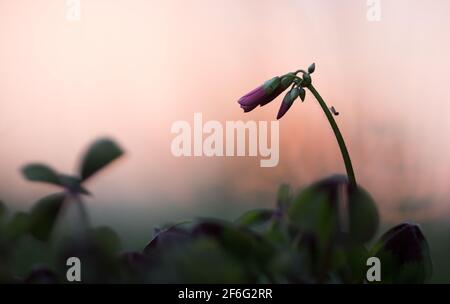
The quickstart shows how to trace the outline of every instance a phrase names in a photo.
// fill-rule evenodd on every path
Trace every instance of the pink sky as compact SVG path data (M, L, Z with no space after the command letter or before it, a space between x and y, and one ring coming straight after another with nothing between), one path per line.
M156 206L162 204L184 204L201 199L202 190L226 186L236 195L265 191L274 192L280 182L285 181L297 186L344 169L334 137L317 103L310 95L304 104L297 103L280 123L280 162L277 168L259 168L259 161L253 158L174 158L170 152L172 122L179 120L192 121L194 112L202 112L205 120L274 120L280 100L244 115L235 102L239 97L269 78L316 63L314 83L330 106L334 105L341 114L337 119L348 145L360 183L373 193L387 215L397 207L394 203L408 196L434 201L433 209L449 212L450 152L449 87L447 74L450 69L449 1L383 0L381 22L368 22L366 0L294 0L286 1L252 0L191 0L148 1L140 0L81 0L81 21L67 22L65 0L0 0L0 135L2 146L0 153L0 198L7 203L29 204L54 188L25 182L18 171L21 166L32 161L46 162L63 171L73 172L80 154L93 139L104 135L114 137L127 151L127 157L89 184L99 204L126 202L133 206Z

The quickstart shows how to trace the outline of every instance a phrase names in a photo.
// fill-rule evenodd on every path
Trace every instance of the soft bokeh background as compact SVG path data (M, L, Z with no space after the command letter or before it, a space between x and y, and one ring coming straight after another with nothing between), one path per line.
M168 221L200 215L231 217L253 206L269 206L273 204L276 189L282 181L298 187L318 178L344 170L336 142L320 108L310 96L304 104L296 104L280 123L280 162L276 168L260 168L257 158L175 158L170 151L172 123L178 120L193 122L193 113L202 112L204 120L274 120L280 101L244 115L235 102L239 97L268 78L317 63L314 82L326 101L341 113L337 120L347 141L359 182L369 190L380 205L384 222L412 219L425 224L431 221L446 223L450 210L450 121L446 118L450 111L448 75L450 69L449 0L422 1L412 0L381 1L382 16L380 22L369 22L366 17L368 8L365 0L245 0L164 0L81 0L81 20L73 22L66 20L67 9L65 0L0 0L0 199L17 208L26 209L38 198L55 190L53 187L25 182L20 174L20 166L33 161L45 162L62 171L74 172L80 155L90 142L100 136L112 136L127 150L127 156L88 185L95 196L87 201L96 221L130 231L127 241L138 241L151 235L151 231L138 235L137 231ZM441 248L447 243L435 241Z

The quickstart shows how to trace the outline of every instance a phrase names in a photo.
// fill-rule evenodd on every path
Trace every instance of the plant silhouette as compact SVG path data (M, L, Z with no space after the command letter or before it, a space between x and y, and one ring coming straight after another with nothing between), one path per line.
M21 170L29 181L48 183L62 188L62 192L49 195L38 201L28 213L20 212L8 217L6 207L0 202L0 282L53 283L65 283L65 262L68 257L78 257L83 262L83 283L245 283L366 283L366 262L369 257L378 257L381 261L383 275L381 283L425 283L432 275L432 265L427 241L419 227L411 223L403 223L389 230L370 246L378 231L379 217L376 205L370 194L357 183L345 143L330 110L312 84L311 74L315 71L315 65L311 65L307 72L301 70L272 79L238 100L245 113L272 101L290 86L291 88L283 99L277 118L283 117L298 97L303 101L306 95L305 87L311 92L320 104L337 138L347 171L347 175L334 175L311 184L297 191L284 183L279 189L274 209L262 209L250 210L234 221L204 218L174 224L157 230L154 236L142 250L122 252L120 238L109 227L91 227L82 197L91 194L85 185L87 181L109 164L123 155L122 149L110 139L100 139L91 145L82 159L77 176L62 174L44 164L29 164ZM37 239L39 246L47 246L51 252L52 259L25 275L20 275L10 262L21 241L28 238ZM52 238L56 222L61 213L64 202L77 204L83 216L84 232L61 239Z

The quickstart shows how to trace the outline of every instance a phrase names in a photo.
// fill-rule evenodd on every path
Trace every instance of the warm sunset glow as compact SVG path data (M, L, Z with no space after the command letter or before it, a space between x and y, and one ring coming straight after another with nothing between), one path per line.
M0 185L1 200L26 207L49 190L49 186L31 184L23 180L18 169L30 161L44 161L61 170L72 171L85 147L95 138L106 135L116 139L126 150L126 156L100 179L90 182L95 201L102 205L119 204L141 207L188 205L209 194L207 189L225 189L230 197L263 195L266 204L270 204L275 190L282 181L298 186L336 172L345 172L335 139L316 101L309 94L304 103L296 103L280 122L280 159L277 168L261 168L256 158L175 158L170 151L172 122L179 120L192 121L195 112L201 112L205 120L230 121L243 120L274 121L281 99L245 115L237 103L238 98L267 79L316 63L314 83L328 103L341 112L337 119L348 145L359 182L372 192L383 213L394 216L399 201L411 197L429 201L432 215L449 211L450 149L450 121L446 116L450 111L448 75L450 64L449 1L384 1L382 22L367 22L365 1L290 0L280 6L279 1L195 0L189 1L97 0L81 1L81 21L66 21L64 0L0 0Z

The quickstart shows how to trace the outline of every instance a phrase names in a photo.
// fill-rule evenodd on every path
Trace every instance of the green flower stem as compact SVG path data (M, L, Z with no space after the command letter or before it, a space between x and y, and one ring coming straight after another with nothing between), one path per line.
M317 100L322 108L333 130L339 146L341 151L342 156L344 161L350 185L352 188L357 186L356 180L351 161L345 142L336 122L333 117L328 107L325 102L320 95L313 86L312 84L307 87L311 92Z

